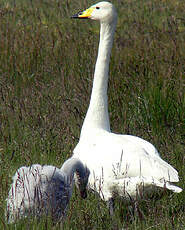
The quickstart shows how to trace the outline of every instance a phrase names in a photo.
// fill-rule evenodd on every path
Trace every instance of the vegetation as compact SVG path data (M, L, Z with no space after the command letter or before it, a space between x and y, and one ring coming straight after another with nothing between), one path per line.
M78 141L83 120L87 110L92 86L94 66L96 60L98 41L99 27L98 23L86 20L72 20L70 16L94 3L94 1L25 0L1 0L0 7L0 229L15 229L15 225L8 225L4 217L7 195L12 177L18 167L35 163L56 165L58 168L69 157ZM125 0L123 1L112 1L118 9L119 18L110 65L109 98L109 108L112 131L119 133L125 133L139 136L149 141L155 145L163 158L178 170L180 178L179 186L183 188L185 183L184 124L185 99L184 94L185 60L185 20L184 16L185 2L180 0ZM131 217L128 206L118 201L116 205L115 217L110 217L105 203L94 194L89 191L87 200L81 200L75 189L63 229L128 229L132 230L139 229L185 229L185 192L178 194L166 194L159 200L144 201L139 205L145 217L143 221L137 216ZM60 229L60 226L53 227L48 219L44 219L40 222L30 219L21 221L16 225L16 229Z

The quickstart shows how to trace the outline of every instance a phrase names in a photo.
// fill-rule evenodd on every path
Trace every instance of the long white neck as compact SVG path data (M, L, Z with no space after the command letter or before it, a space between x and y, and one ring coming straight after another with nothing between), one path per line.
M72 181L74 177L74 173L77 172L80 178L85 178L87 174L87 170L84 166L81 161L75 158L69 158L69 159L65 161L60 170L65 174L68 181Z
M110 23L101 23L100 34L100 38L98 54L95 69L93 85L90 103L81 131L81 138L83 135L85 136L94 129L100 129L105 130L109 132L110 130L110 126L108 110L108 99L107 95L108 77L110 57L113 41L113 39L117 21L116 20Z

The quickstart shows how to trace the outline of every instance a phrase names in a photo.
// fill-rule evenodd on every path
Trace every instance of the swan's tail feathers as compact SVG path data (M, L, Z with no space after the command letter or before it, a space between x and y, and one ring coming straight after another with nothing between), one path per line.
M159 181L153 178L151 180L153 185L155 185L155 186L170 190L176 193L180 193L182 190L181 188L175 185L170 183L172 181L168 182L170 181L164 181L166 180ZM150 182L146 180L148 182L145 182L149 184ZM178 180L176 182L180 181L179 180L179 177ZM177 172L177 176L178 178L178 174Z
M169 167L168 174L168 178L166 178L167 181L172 182L179 182L179 178L177 170L175 169L170 165L167 166Z
M145 195L155 193L160 188L165 190L166 189L171 190L171 191L176 193L180 193L182 190L181 188L166 181L165 180L161 181L160 181L157 179L149 177L130 177L126 178L116 179L115 180L110 186L109 189L112 190L112 193L119 194L123 196L125 198L137 198L141 197L141 198Z
M166 183L165 186L167 189L172 191L176 193L178 193L182 192L182 189L179 187L175 185L168 183Z
M155 173L153 170L151 177L152 175L156 178L161 181L164 180L167 182L179 182L179 178L177 170L174 168L169 164L160 158L159 157L157 161L155 158L154 163L154 165L152 166L155 170ZM147 173L146 174L147 176Z
M179 187L170 183L171 182L165 182L167 181L160 182L154 179L151 180L153 180L152 184L158 187L164 188L172 191L176 193L178 193L182 192L182 189Z

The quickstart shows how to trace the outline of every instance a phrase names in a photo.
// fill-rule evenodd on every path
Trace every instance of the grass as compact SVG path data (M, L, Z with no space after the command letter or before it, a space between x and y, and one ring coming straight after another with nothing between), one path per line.
M67 1L42 0L38 1L26 0L2 0L0 4L0 229L50 229L54 228L49 220L45 219L38 223L34 220L28 220L20 221L16 226L7 224L4 218L5 202L13 174L18 167L35 163L55 165L59 167L69 157L78 141L83 120L87 111L92 85L94 66L97 53L99 25L95 22L71 20L70 16L78 11L91 5L94 1ZM184 12L185 2L178 0L163 1L159 0L127 0L123 1L112 1L118 9L119 17L110 66L109 97L109 110L112 130L117 133L125 133L139 136L149 141L155 145L164 159L176 168L179 172L180 179L179 186L184 188L185 181L184 130L185 126L184 119L185 103L184 90L185 64L185 23ZM165 194L159 201L151 200L150 202L144 201L140 205L146 220L142 221L137 217L132 221L127 207L118 201L116 205L115 217L110 218L105 203L94 194L89 192L87 200L81 200L75 189L66 220L62 229L133 229L185 229L185 193L175 194ZM54 229L61 229L57 225Z

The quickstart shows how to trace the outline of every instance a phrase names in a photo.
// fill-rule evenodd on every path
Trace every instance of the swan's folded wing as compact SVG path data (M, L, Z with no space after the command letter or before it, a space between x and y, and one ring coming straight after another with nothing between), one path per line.
M121 194L124 198L128 199L135 198L140 198L144 196L145 195L150 194L157 190L158 188L162 189L167 189L177 193L179 193L183 190L177 186L176 186L164 181L162 182L150 177L131 177L129 178L116 179L113 181L110 182L112 183L108 183L108 190L110 190L113 196L117 194Z

